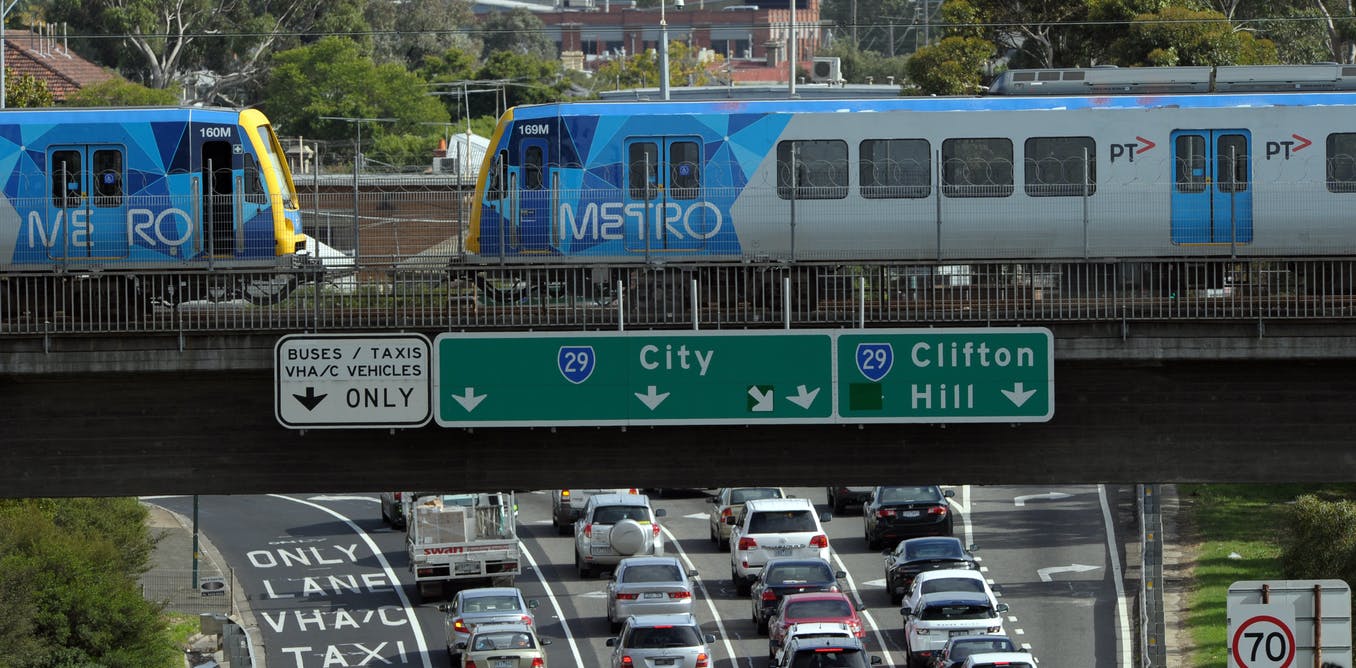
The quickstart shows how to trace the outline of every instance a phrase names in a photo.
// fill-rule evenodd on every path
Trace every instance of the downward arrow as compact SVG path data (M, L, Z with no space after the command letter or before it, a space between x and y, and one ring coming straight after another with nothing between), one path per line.
M1052 575L1062 573L1080 573L1099 569L1102 567L1098 566L1076 564L1072 564L1068 566L1049 567L1038 569L1037 573L1042 582L1052 582Z
M767 392L763 392L757 385L749 387L748 394L757 402L749 409L754 412L770 412L774 410L774 392L771 388Z
M1018 496L1014 497L1014 504L1018 507L1023 507L1028 500L1038 499L1059 500L1069 498L1070 494L1059 492L1046 492L1048 493Z
M474 395L474 388L467 386L464 390L464 395L452 395L452 398L458 402L468 413L472 412L487 396L486 394Z
M808 410L813 403L820 389L819 387L807 393L807 385L798 385L798 394L796 395L787 397L788 400L804 409Z
M652 411L656 409L671 393L666 392L661 394L656 394L657 387L653 385L648 386L648 394L635 393L635 396L646 406Z
M1002 393L1019 408L1038 391L1036 389L1028 390L1024 390L1024 384L1021 382L1016 382L1012 390L1001 389Z
M317 406L329 395L326 394L316 395L314 387L307 386L305 395L293 395L308 411L312 411Z

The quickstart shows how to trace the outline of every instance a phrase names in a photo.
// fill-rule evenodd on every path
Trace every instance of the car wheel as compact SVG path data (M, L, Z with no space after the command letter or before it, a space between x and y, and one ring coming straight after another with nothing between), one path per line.
M592 579L592 572L590 567L584 564L576 549L575 556L575 566L580 578L583 579Z
M709 540L719 546L719 533L714 525L708 525L709 531Z
M881 549L881 540L874 538L868 527L864 531L864 540L867 546L870 551L877 551Z
M747 596L751 594L751 589L752 583L745 579L735 576L734 580L735 580L736 591L739 596Z
M393 523L390 517L385 504L381 504L381 517L383 524L390 525Z
M842 499L838 497L831 491L828 495L829 504L835 514L841 514L845 510L845 506L842 502Z
M609 629L612 635L616 635L620 630L622 626L622 622L609 618Z
M767 635L769 632L769 621L765 618L760 618L755 613L754 617L754 621L757 627L757 630L760 635Z

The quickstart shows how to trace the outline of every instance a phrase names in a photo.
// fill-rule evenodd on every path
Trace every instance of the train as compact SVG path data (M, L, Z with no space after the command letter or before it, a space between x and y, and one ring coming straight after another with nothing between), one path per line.
M512 107L499 119L477 181L465 249L472 262L508 266L783 262L796 263L920 262L942 265L1003 261L1118 262L1203 258L1340 257L1356 254L1356 66L1319 65L1294 67L1104 68L1009 71L984 94L970 97L587 102Z
M49 108L0 111L0 263L5 313L11 316L77 309L77 303L92 299L117 302L131 315L158 301L174 304L208 296L266 302L282 297L296 284L295 271L317 261L309 254L295 189L282 147L267 118L259 110L188 107L137 107L133 108ZM213 270L258 269L262 279Z

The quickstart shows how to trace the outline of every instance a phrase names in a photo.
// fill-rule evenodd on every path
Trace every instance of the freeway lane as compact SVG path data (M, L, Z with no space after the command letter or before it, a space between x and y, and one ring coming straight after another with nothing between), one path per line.
M382 525L375 495L202 497L202 527L234 567L249 595L272 665L293 668L370 665L447 667L443 617L432 602L405 608L412 595L402 534ZM978 544L986 573L1011 610L1004 626L1017 642L1029 646L1043 667L1114 666L1123 661L1114 570L1107 552L1106 518L1097 485L1052 488L955 486L956 536ZM517 584L528 598L540 601L536 614L541 635L553 639L547 655L552 666L605 666L610 655L604 598L605 578L581 580L573 569L573 538L559 535L550 524L550 495L542 491L519 494L519 534L528 556ZM694 611L704 630L718 636L712 650L715 666L746 668L767 667L767 640L753 627L750 599L736 595L729 578L729 556L708 539L706 494L691 491L653 499L653 505L669 513L662 521L668 554L680 553L701 575ZM895 667L903 664L902 620L883 587L883 558L865 546L861 514L855 507L827 524L836 566L849 574L843 585L861 604L869 649ZM1133 498L1111 487L1107 504L1116 524L1125 525L1123 514ZM788 488L790 494L806 497L825 509L823 488ZM191 509L189 497L155 501L186 515ZM404 585L403 591L382 586L388 578L383 561ZM332 577L357 583L358 591L329 587ZM296 554L311 556L310 565L296 562Z

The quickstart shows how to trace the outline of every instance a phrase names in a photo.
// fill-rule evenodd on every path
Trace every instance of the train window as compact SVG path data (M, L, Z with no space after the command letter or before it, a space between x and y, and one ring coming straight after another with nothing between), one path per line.
M504 198L505 171L507 168L507 151L500 150L496 155L492 162L490 173L490 181L487 188L488 192L488 197L492 200L498 200Z
M674 199L684 200L697 198L701 184L700 175L701 163L700 146L697 142L683 141L674 141L669 146L669 174L670 196Z
M1329 191L1337 193L1356 193L1356 133L1332 133L1327 136L1327 187Z
M1204 192L1207 180L1205 150L1205 137L1196 135L1179 135L1176 140L1175 153L1176 151L1175 181L1178 192L1185 193L1197 193Z
M778 171L778 196L782 199L840 199L846 197L848 188L848 151L846 142L839 140L798 140L779 142L777 149ZM793 197L792 184L793 163L795 167L795 191Z
M1024 143L1025 193L1031 197L1080 196L1084 194L1086 181L1086 194L1091 195L1096 192L1096 168L1095 141L1089 137L1032 137Z
M115 149L101 149L93 152L92 163L95 179L93 186L95 192L94 203L96 207L121 207L123 202L123 152Z
M52 182L52 194L54 205L60 208L72 208L80 205L83 197L81 190L82 176L82 169L81 152L77 150L59 150L52 153L52 162L50 171Z
M528 146L524 152L523 173L523 188L529 190L540 190L544 188L543 174L544 152L540 146Z
M923 139L891 139L887 140L863 140L859 146L859 170L861 195L865 198L925 198L931 195L931 149L928 141Z
M1240 134L1223 134L1218 136L1216 156L1217 187L1221 193L1242 192L1248 190L1249 175L1247 138Z
M959 138L944 140L942 147L942 193L949 197L1007 197L1014 191L1013 148L1011 140L1004 138Z
M266 193L263 182L263 175L253 154L245 152L243 163L243 187L246 202L256 204L267 204Z
M658 196L659 153L657 144L652 142L634 142L628 147L629 183L631 198L648 200Z

